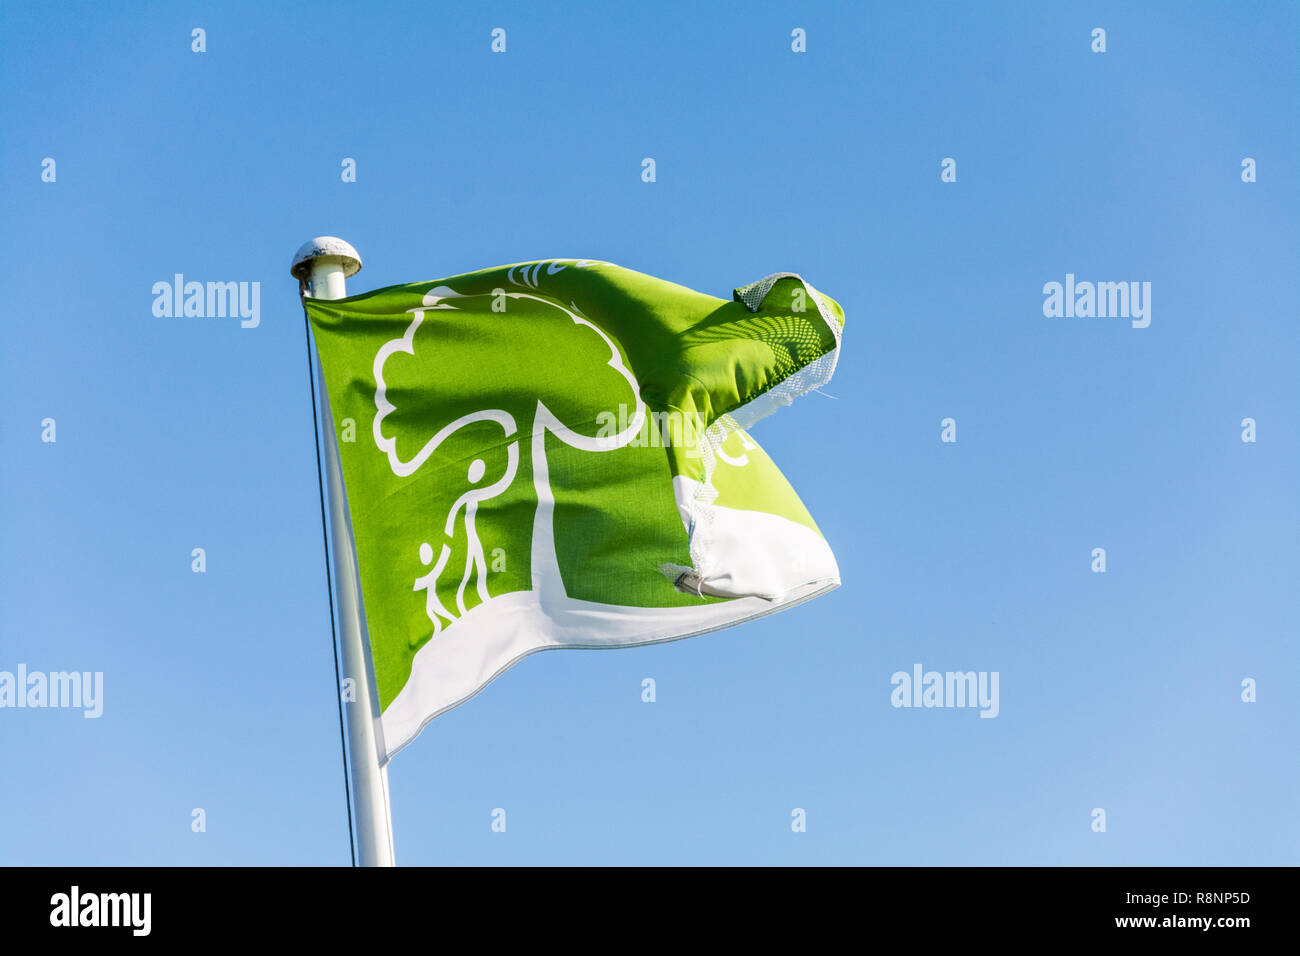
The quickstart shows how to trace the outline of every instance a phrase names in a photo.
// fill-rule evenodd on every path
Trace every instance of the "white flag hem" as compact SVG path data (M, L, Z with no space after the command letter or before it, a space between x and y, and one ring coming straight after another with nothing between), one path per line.
M515 664L534 653L554 649L604 649L646 646L681 640L745 623L797 606L840 586L839 576L809 583L778 604L759 598L742 598L701 607L641 608L615 606L564 598L543 607L543 596L537 591L512 592L472 608L456 625L422 647L414 657L409 680L381 716L384 742L396 741L381 758L381 766L416 739L430 722L476 696ZM489 674L474 673L473 663L507 660ZM666 636L646 637L666 631L665 622L684 624L689 629ZM556 634L582 635L579 639L560 640ZM474 653L466 654L457 645L475 646ZM703 626L693 627L686 622L694 619ZM446 693L454 686L472 690L458 690Z

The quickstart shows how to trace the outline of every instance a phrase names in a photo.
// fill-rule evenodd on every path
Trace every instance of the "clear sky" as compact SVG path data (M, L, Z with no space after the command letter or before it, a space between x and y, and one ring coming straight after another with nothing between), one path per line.
M397 859L407 864L1295 864L1300 858L1297 609L1300 544L1297 5L1289 3L1041 4L441 4L50 4L0 3L0 254L6 286L0 354L0 670L103 672L103 716L67 709L0 709L0 863L343 864L349 859L302 314L288 262L304 239L330 233L352 241L366 261L351 293L541 257L601 258L720 296L774 271L797 271L845 307L844 350L834 382L755 429L837 551L844 587L803 607L722 633L653 648L537 654L428 728L390 767ZM891 706L892 674L923 669L999 673L999 713ZM152 285L173 278L260 283L260 320L154 317ZM1081 281L1150 282L1150 319L1045 317L1043 286ZM490 52L492 28L506 29L506 53ZM642 678L657 680L657 702L641 702ZM506 833L490 830L493 809L507 810ZM957 442L941 442L942 419L955 420ZM806 810L807 832L792 832L792 809Z

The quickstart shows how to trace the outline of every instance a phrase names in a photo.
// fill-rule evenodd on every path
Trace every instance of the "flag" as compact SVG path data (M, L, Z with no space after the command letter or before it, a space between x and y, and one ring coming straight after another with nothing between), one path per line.
M753 422L830 380L838 355L843 322L841 306L793 273L777 274L739 289L727 301L602 261L558 259L512 265L331 300L305 298L338 447L380 715L382 761L408 744L432 718L468 699L525 655L548 648L607 648L657 643L700 634L784 609L839 586L837 563L814 521L782 474L748 433Z

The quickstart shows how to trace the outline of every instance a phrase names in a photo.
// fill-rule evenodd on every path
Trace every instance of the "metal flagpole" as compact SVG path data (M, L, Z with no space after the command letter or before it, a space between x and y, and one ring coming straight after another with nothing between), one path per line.
M319 413L325 453L325 483L330 513L330 540L339 613L338 632L345 682L350 680L347 702L346 740L358 858L360 866L394 866L394 858L386 765L379 764L378 740L379 712L371 673L367 638L364 627L355 552L339 460L335 427L317 355L315 373L320 400ZM299 279L304 295L320 299L338 299L346 296L346 278L361 270L360 256L349 243L334 237L319 237L305 243L294 256L291 273Z

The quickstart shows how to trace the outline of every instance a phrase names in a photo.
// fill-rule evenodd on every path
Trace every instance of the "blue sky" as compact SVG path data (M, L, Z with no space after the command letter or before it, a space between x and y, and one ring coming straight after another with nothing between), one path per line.
M845 307L844 351L833 383L755 429L835 547L845 585L809 605L719 634L647 649L534 655L430 727L390 768L399 864L1293 864L1300 858L1296 576L1300 576L1297 57L1296 4L497 4L475 11L448 4L5 4L0 7L0 195L7 306L0 327L0 669L103 671L104 716L89 721L73 710L0 710L0 864L343 864L349 859L301 310L287 264L300 242L323 233L348 238L366 261L350 292L542 257L600 258L718 295L775 271L798 271ZM1000 673L1000 713L891 707L891 675L913 667ZM261 320L155 318L151 286L180 272L190 279L261 282ZM1082 280L1151 282L1151 323L1043 316L1043 285L1070 274ZM507 53L489 52L491 28L507 30ZM656 678L658 702L641 703L642 678ZM340 182L342 158L357 160L357 183ZM206 549L207 573L190 572L192 548ZM957 182L939 181L944 157L957 160ZM807 30L807 53L790 51L793 28ZM939 441L945 417L957 421L957 443ZM507 833L489 829L495 807L507 809ZM207 52L191 52L192 28L206 29ZM656 159L657 182L641 182L642 158ZM794 807L807 810L807 833L791 832ZM1093 28L1106 29L1106 53L1090 52ZM1242 158L1256 160L1258 181L1241 182ZM57 442L41 442L42 419L56 419ZM1090 571L1095 547L1106 548L1106 574ZM1092 831L1092 808L1107 810L1107 832ZM205 809L207 832L191 832L192 809ZM1257 702L1241 701L1243 679L1257 681Z

